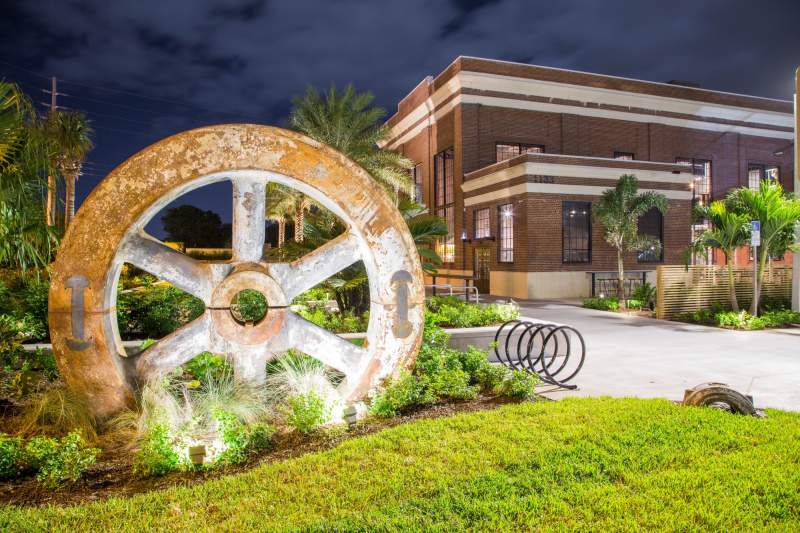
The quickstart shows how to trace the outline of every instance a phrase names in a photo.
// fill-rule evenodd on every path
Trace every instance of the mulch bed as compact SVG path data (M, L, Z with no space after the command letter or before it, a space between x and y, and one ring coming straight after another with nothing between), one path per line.
M470 401L438 404L404 415L388 419L369 418L346 431L320 431L310 435L303 435L298 432L285 432L276 434L273 447L254 455L244 464L192 472L177 472L160 477L140 479L132 475L132 457L126 452L116 453L108 448L98 457L98 462L87 470L80 481L56 490L45 489L32 477L4 481L0 481L0 505L46 506L51 505L73 505L115 497L124 497L144 492L164 489L175 486L189 486L228 475L244 472L262 464L294 458L309 453L332 448L353 437L369 434L415 420L444 417L450 415L492 409L513 401L507 399L482 396ZM9 411L4 417L0 408L0 427L7 427Z

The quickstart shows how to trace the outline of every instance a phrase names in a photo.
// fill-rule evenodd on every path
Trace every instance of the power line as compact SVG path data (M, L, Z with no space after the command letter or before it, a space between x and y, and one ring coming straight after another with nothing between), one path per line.
M177 100L151 96L131 91L116 89L66 80L59 78L59 82L81 87L131 96L144 99L186 106L212 113L234 116L242 116L241 114L228 111L217 110L191 103ZM50 80L50 77L23 67L10 63L6 61L0 60L0 64L6 65L42 79Z
M137 135L149 137L153 137L154 134L136 131L119 129L117 128L113 128L102 126L93 125L92 128L97 129L106 130L120 133L124 133Z
M82 110L90 115L102 116L103 117L116 119L145 125L151 126L153 122L149 122L132 119L127 118L117 115L106 114L94 111L90 111ZM59 106L59 108L63 108L63 106Z

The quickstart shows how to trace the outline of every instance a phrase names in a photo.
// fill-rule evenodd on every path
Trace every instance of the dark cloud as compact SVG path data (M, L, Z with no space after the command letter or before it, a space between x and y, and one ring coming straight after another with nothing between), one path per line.
M360 89L374 91L378 102L392 112L396 103L427 74L437 74L459 54L480 56L659 81L678 79L695 81L708 88L786 99L791 98L793 69L800 61L800 2L793 0L624 1L566 0L543 2L500 0L307 1L223 0L163 1L26 0L8 6L0 23L0 60L79 84L62 83L62 104L87 111L97 127L97 146L90 158L91 173L80 181L79 196L83 198L109 168L158 138L188 128L210 123L240 121L285 124L292 96L302 93L306 85L325 86L352 82ZM38 100L48 81L0 63L0 76L19 81ZM212 207L212 198L197 194L192 198L203 208ZM158 98L147 99L108 88ZM219 208L225 219L230 207Z

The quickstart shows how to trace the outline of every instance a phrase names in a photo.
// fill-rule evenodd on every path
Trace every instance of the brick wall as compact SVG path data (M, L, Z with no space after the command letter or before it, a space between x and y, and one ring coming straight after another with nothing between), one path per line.
M617 267L616 250L606 243L603 237L603 227L599 224L592 222L591 263L562 263L562 206L564 201L579 201L597 203L599 196L548 194L526 194L467 207L468 235L474 237L473 215L474 210L487 207L491 209L491 235L497 239L498 233L498 206L511 202L514 207L514 262L510 264L498 262L498 244L495 239L470 243L467 247L468 258L467 267L471 266L472 249L477 246L488 246L493 248L491 270L524 272L541 271L615 271ZM625 268L636 270L654 270L658 264L679 264L683 262L683 253L690 241L689 219L691 211L691 201L670 200L668 210L664 217L664 259L662 263L638 262L636 252L627 252L624 257Z
M546 152L585 156L611 158L615 151L635 153L636 159L672 163L679 157L707 159L712 161L712 185L714 198L722 198L731 188L746 185L748 162L781 166L781 183L788 191L793 189L792 155L785 140L661 125L557 113L551 113L467 104L461 106L464 129L462 135L465 172L471 172L495 162L495 143L508 141L544 145ZM775 157L774 152L784 148L784 155Z
M474 243L461 243L461 230L465 227L470 238L473 234L473 206L463 210L462 175L495 163L495 142L515 142L545 145L546 152L595 157L612 157L614 151L633 152L637 159L673 163L678 156L712 160L713 197L719 198L732 188L747 184L747 162L780 165L783 186L791 191L793 180L791 150L785 148L788 141L746 135L558 113L550 113L467 104L458 106L397 149L423 166L425 203L433 209L433 154L453 146L455 161L455 261L443 268L472 269ZM603 242L601 226L593 224L592 263L567 264L561 263L561 204L562 200L596 201L596 197L529 194L515 197L515 261L511 265L498 263L496 242L489 241L479 244L492 247L492 270L531 271L557 271L615 270L616 252ZM690 237L690 201L670 201L670 209L664 220L665 249L664 264L680 264ZM655 268L656 263L637 263L635 253L628 253L625 260L627 269L646 270ZM488 204L493 209L491 219L492 235L497 235L496 206L510 201L506 199ZM772 155L778 149L786 149L783 156Z

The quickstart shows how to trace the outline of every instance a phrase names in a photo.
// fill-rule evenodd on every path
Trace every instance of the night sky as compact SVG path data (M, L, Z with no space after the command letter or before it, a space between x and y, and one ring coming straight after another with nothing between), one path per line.
M48 101L49 76L59 77L59 105L87 112L96 131L95 145L78 185L78 204L115 165L146 146L170 134L206 124L248 122L286 126L292 96L301 94L308 84L323 88L334 82L340 87L352 81L359 90L371 90L390 116L398 101L426 75L435 75L461 54L658 81L677 79L698 82L705 88L791 100L794 68L800 63L800 0L618 1L605 0L495 1L368 1L156 0L5 0L0 21L0 77L19 83L37 103ZM229 185L194 192L178 201L217 211L227 221L230 217Z

